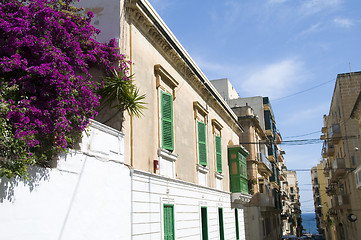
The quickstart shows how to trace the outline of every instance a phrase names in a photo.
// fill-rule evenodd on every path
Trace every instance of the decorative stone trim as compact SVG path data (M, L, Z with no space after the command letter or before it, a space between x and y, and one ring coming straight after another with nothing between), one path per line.
M224 175L220 173L216 172L215 173L215 177L220 180L222 180L224 177Z
M252 196L248 194L238 193L232 193L231 196L231 201L235 203L240 203L244 204L245 203L249 203L252 197Z
M237 122L237 117L215 89L213 86L178 41L148 2L143 0L129 0L127 3L127 8L126 12L130 14L127 16L130 20L130 24L134 24L138 29L146 35L149 40L157 49L177 70L198 93L205 99L209 99L208 104L212 106L220 115L222 115L227 124L236 126L235 130L239 136L243 131L241 125Z
M206 167L199 164L197 164L197 171L201 172L199 173L207 174L209 172L209 168Z
M196 120L199 115L205 118L208 114L208 110L201 105L198 101L194 101L193 104L194 116Z
M166 160L175 162L177 160L178 154L174 153L162 148L158 149L158 157L160 157Z
M154 66L154 70L155 74L157 77L157 82L156 87L158 88L160 85L160 81L159 76L161 76L163 81L173 89L179 85L179 84L164 68L159 64L158 64Z

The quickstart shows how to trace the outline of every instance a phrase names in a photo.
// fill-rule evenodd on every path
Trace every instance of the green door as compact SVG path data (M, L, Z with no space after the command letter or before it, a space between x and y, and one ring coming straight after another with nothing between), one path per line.
M208 240L208 226L207 211L207 207L201 207L201 222L202 226L201 224L202 230L202 240Z
M175 206L166 204L163 209L164 221L164 240L175 240L175 236L174 219L174 207Z
M220 240L224 240L224 227L223 214L223 210L222 208L218 208L219 225L219 228Z

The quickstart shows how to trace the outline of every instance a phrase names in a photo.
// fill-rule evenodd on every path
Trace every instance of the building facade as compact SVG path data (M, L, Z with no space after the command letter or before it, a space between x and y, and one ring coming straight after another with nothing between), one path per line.
M282 206L286 200L285 196L287 195L282 188L287 184L286 173L282 170L286 170L284 158L284 152L280 146L282 139L281 135L276 127L276 123L268 97L260 97L240 98L228 80L229 79L218 79L211 81L222 96L230 105L238 117L238 120L244 128L244 132L241 136L240 143L248 150L249 154L247 160L248 177L252 198L245 209L246 221L246 235L247 239L278 239L283 235L288 234L292 231L286 231L291 225L294 230L294 234L302 232L302 227L297 228L297 220L300 224L300 212L296 216L294 225L289 223L296 213L294 209L298 207L296 201L287 205L289 214L283 214Z
M311 169L311 174L313 190L313 194L315 210L317 227L319 233L325 236L326 239L335 239L335 236L331 236L331 233L336 231L330 229L335 227L330 224L331 220L329 216L329 207L331 204L331 200L328 196L329 193L332 197L332 193L330 191L326 191L326 187L328 183L329 178L324 174L324 169L326 164L326 160L322 160L317 166Z
M30 239L129 239L137 240L158 239L172 240L177 239L229 239L245 239L245 229L244 206L251 198L248 191L247 160L249 153L239 142L243 129L236 115L202 72L156 12L147 0L82 0L78 4L86 10L94 12L93 25L102 31L97 40L107 42L114 37L117 41L121 52L126 54L131 62L130 74L134 74L134 82L138 87L141 94L145 94L147 104L142 117L138 118L126 114L122 132L113 130L119 128L119 119L115 118L107 122L106 126L101 123L111 115L108 110L101 112L97 118L101 130L92 135L92 145L83 140L84 145L77 157L74 168L54 169L60 175L64 172L73 177L66 200L61 207L56 206L58 215L46 212L53 217L43 218L37 209L43 203L50 207L54 196L60 195L47 196L47 191L52 188L60 190L64 188L60 181L50 181L41 195L40 201L34 201L26 207L31 207L36 213L21 220L29 224L23 238ZM21 204L1 204L3 222L20 213L28 199L38 195L35 191L26 197L19 196ZM104 136L103 132L120 133L121 146L114 145L108 135ZM17 225L15 220L7 223L7 239L18 239L11 236ZM98 167L101 163L119 166L111 170ZM47 221L54 221L54 228L42 230L41 227L47 226ZM83 172L91 163L90 158L96 163L90 172ZM38 227L34 228L30 218L35 216L39 218L34 222ZM71 160L70 155L64 155L64 161ZM89 185L82 180L89 180ZM98 228L95 223L102 226Z
M287 226L287 228L284 228L284 235L290 234L292 235L301 236L303 230L300 205L300 199L298 183L296 171L288 171L284 169L283 173L285 176L285 180L281 183L284 184L284 191L281 196L285 196L283 203L284 208L282 213L288 217L284 219L283 226Z
M327 229L330 229L330 236L334 236L337 239L357 239L361 234L361 222L356 220L360 214L361 192L358 183L359 182L357 170L361 164L360 145L360 135L358 121L351 118L353 108L360 92L361 76L361 72L352 72L350 73L338 74L330 107L329 114L324 116L324 126L322 129L322 134L321 139L324 139L322 154L325 160L324 173L328 179L326 191L330 199L329 209L327 218L329 218Z

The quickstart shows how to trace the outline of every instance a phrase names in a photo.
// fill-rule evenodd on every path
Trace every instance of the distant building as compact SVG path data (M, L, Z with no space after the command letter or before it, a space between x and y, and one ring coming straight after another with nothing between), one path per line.
M300 206L301 206L300 201L299 188L298 186L297 175L295 171L288 171L284 166L282 174L285 175L285 179L282 183L282 197L283 209L281 217L283 221L283 235L294 235L301 236L303 228L302 223L301 213Z
M282 139L281 135L276 126L276 122L273 113L268 97L263 97L259 96L246 98L242 98L238 97L228 79L220 79L211 81L224 98L230 105L238 117L238 120L244 129L244 133L241 135L240 142L249 152L247 159L248 179L250 183L250 194L252 194L252 199L246 206L245 210L246 230L246 239L279 239L282 234L292 233L300 235L302 230L299 206L299 199L297 183L297 178L294 182L291 176L296 177L294 173L290 173L290 180L293 185L293 194L287 193L283 189L290 189L286 185L288 184L287 175L282 169L286 169L284 159L284 152L280 146ZM282 205L285 205L286 197L293 200L287 204L288 214L283 214Z
M314 203L316 219L317 229L320 234L324 235L326 239L334 239L330 237L331 229L330 231L331 226L327 225L330 220L329 214L329 210L328 206L331 204L327 195L331 191L326 191L326 187L328 184L328 177L324 173L324 169L326 164L326 160L322 160L317 166L312 168L311 171L312 184Z
M359 125L357 120L359 117L358 111L359 107L359 96L361 84L361 72L352 72L350 73L338 74L336 81L330 108L329 114L324 116L324 126L322 130L323 135L321 137L324 141L322 152L325 161L324 173L328 179L326 191L330 199L326 230L330 231L329 235L335 237L331 239L358 239L361 235L361 221L356 219L361 217L360 213L361 197L361 178L360 171L361 161L360 146L361 148Z

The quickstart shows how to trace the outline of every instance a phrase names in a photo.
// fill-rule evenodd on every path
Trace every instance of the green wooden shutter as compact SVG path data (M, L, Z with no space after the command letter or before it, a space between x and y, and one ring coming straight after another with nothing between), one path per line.
M224 227L223 214L223 210L222 208L218 208L219 224L219 228L220 240L224 240Z
M235 208L235 217L236 231L236 240L239 240L240 236L239 235L239 225L238 214L238 210L239 209Z
M207 211L207 207L201 207L201 219L202 235L202 240L208 240L208 222Z
M206 141L206 125L202 122L197 121L198 141L198 150L199 164L205 166L207 165L207 160Z
M215 144L216 156L216 160L217 172L222 173L222 160L221 143L221 137L216 135L215 138Z
M173 133L173 99L172 95L161 91L161 112L162 142L162 146L163 148L171 151L174 150Z
M174 219L174 209L173 205L164 205L163 209L164 223L164 240L175 240L175 236Z

